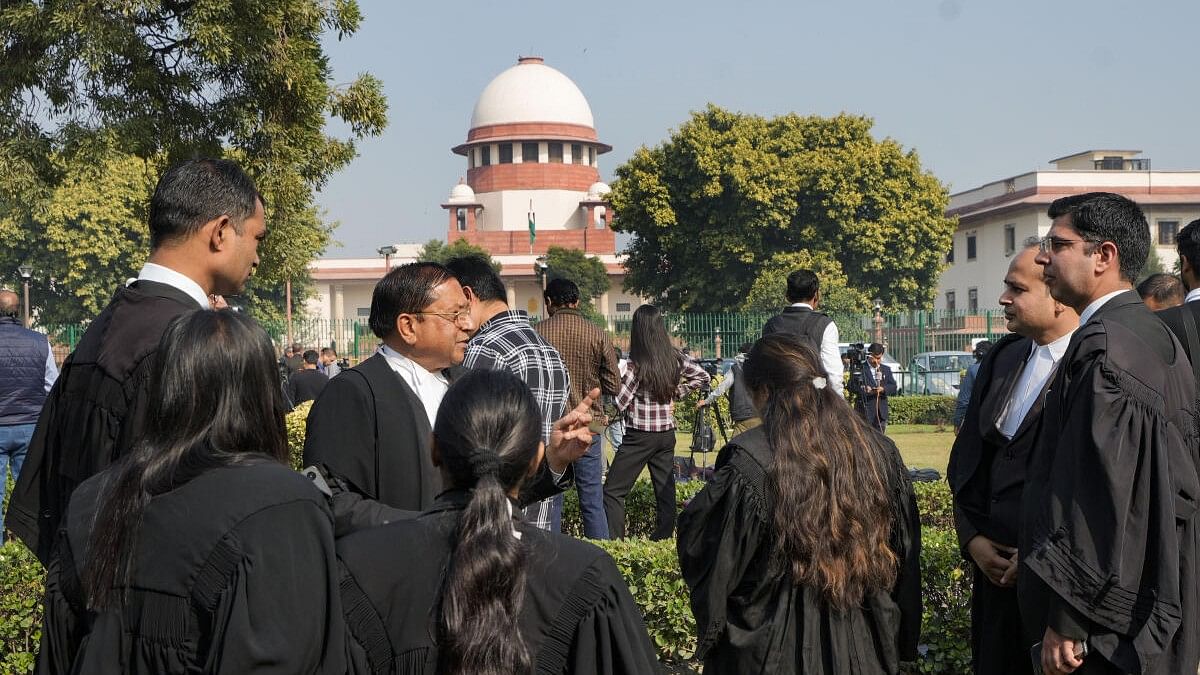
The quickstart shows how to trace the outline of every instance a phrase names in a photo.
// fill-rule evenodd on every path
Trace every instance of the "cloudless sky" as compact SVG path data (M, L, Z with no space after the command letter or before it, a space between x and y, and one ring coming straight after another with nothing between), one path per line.
M365 17L360 32L339 42L331 35L325 43L337 83L368 71L383 80L389 104L389 126L383 135L359 143L360 157L333 178L318 199L329 219L340 222L329 257L373 255L380 245L446 237L447 217L439 206L466 169L466 160L449 149L465 140L474 103L487 83L523 55L539 55L578 84L590 103L600 139L615 148L600 158L601 180L612 181L612 170L642 145L655 145L709 101L733 110L770 116L789 112L830 115L845 111L874 117L876 138L889 137L918 152L924 164L955 192L1046 166L1049 159L1093 148L1142 149L1157 170L1200 169L1200 6L1197 0L1118 2L1114 0L820 0L716 2L711 0L432 2L358 0Z

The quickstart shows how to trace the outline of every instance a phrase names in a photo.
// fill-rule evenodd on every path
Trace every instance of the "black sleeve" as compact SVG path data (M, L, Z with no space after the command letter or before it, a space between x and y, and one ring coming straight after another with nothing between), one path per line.
M522 489L518 501L518 505L523 508L563 492L574 483L574 472L573 465L569 465L559 481L555 481L548 462L543 459L534 477L528 481Z
M881 370L884 374L884 382L883 384L886 396L895 396L898 390L896 381L890 367L884 366Z
M343 479L329 472L326 466L318 466L330 490L330 501L333 513L335 537L340 538L359 530L387 524L394 521L416 517L420 512L397 509L375 500L364 497L350 488Z
M920 564L921 540L921 528L919 514L911 483L905 480L900 497L900 512L894 525L893 546L900 562L897 577L892 596L900 610L899 651L902 661L913 661L917 660L922 617L921 575Z
M64 532L60 531L55 555L48 566L45 583L44 610L41 643L39 651L37 672L49 675L67 675L72 672L72 666L86 632L86 623L81 620L86 614L86 610L80 605L82 598L69 542Z
M375 404L364 376L356 371L349 369L330 381L313 404L307 419L304 452L304 466L322 465L332 474L344 479L350 489L368 498L377 498L376 454L377 450Z
M616 675L628 673L659 673L661 669L655 649L637 605L611 558L604 556L597 564L600 568L599 578L604 582L603 590L596 599L589 603L590 608L578 623L564 673L595 673L603 675Z

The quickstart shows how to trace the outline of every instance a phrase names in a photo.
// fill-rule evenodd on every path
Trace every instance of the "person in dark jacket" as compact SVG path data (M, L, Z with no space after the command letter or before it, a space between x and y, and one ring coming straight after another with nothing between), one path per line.
M839 346L839 333L837 325L826 314L819 312L821 295L819 279L813 271L801 269L791 272L787 279L786 299L791 304L779 314L768 320L761 331L764 336L778 332L788 333L806 342L817 352L834 390L839 394L843 394L843 368Z
M315 400L320 394L330 379L324 374L318 371L319 353L314 350L308 350L303 353L304 367L289 376L287 386L288 395L291 403L295 406L307 401Z
M722 395L728 395L730 415L732 423L731 435L736 435L762 424L758 412L746 386L743 371L746 356L752 347L752 343L743 343L730 368L718 386L713 389L708 396L697 403L698 409L711 405Z
M538 471L542 455L539 406L527 386L509 371L479 369L464 374L447 391L433 428L432 458L447 488L421 516L352 534L338 541L338 555L344 569L341 586L347 626L350 672L407 675L531 675L535 673L656 673L660 668L640 612L612 559L595 545L530 526L514 503L523 483Z
M992 342L988 340L980 340L972 352L975 362L968 367L961 380L952 421L955 433L957 434L964 421L982 360L993 346Z
M198 158L180 163L162 174L149 206L150 256L134 282L118 290L106 308L92 321L72 354L68 357L38 421L25 464L11 500L8 527L46 563L66 504L75 487L127 452L144 427L149 401L147 383L156 359L158 341L170 320L189 310L223 304L222 294L238 294L259 263L257 247L266 234L263 203L252 181L233 161Z
M8 470L11 466L14 481L18 479L31 437L48 393L57 377L58 371L48 339L45 335L23 327L18 318L20 311L20 297L10 290L0 290L0 506L4 503ZM0 509L0 544L5 537L3 512Z
M345 673L345 650L331 512L325 497L308 479L287 467L288 447L271 341L250 317L229 310L195 310L173 319L163 334L148 384L148 414L137 444L110 467L82 483L72 494L47 575L44 624L37 672L46 674L163 675L201 673Z
M866 365L856 393L855 408L868 424L882 433L886 430L889 413L888 398L897 393L897 384L889 366L882 362L885 349L881 343L871 343L867 349Z
M778 334L762 337L750 352L744 370L749 388L762 413L763 424L731 439L718 456L715 477L681 512L677 545L682 575L689 589L698 632L696 657L703 660L706 673L895 675L902 661L915 660L921 620L920 525L911 483L894 443L867 425L833 389L813 350L792 336Z

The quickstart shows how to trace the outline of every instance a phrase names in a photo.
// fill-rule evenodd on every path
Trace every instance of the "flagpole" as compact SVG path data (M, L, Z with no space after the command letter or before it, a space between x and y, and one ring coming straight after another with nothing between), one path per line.
M535 217L532 206L532 199L530 199L529 206L528 221L528 225L530 233L530 254L533 254L534 250L535 228L536 228L535 221Z

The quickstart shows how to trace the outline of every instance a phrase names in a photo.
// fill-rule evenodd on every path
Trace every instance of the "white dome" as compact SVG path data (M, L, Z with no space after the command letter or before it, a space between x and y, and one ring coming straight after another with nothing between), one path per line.
M493 79L482 92L475 106L470 123L471 129L498 124L529 122L549 122L574 124L594 128L593 116L586 98L574 82L560 72L543 64L540 57L522 57L518 64L506 70Z
M611 192L611 188L606 183L600 182L595 182L588 188L587 198L592 201L598 201L605 195Z
M460 182L451 189L447 203L456 204L470 204L475 203L476 197L472 188L464 182Z

